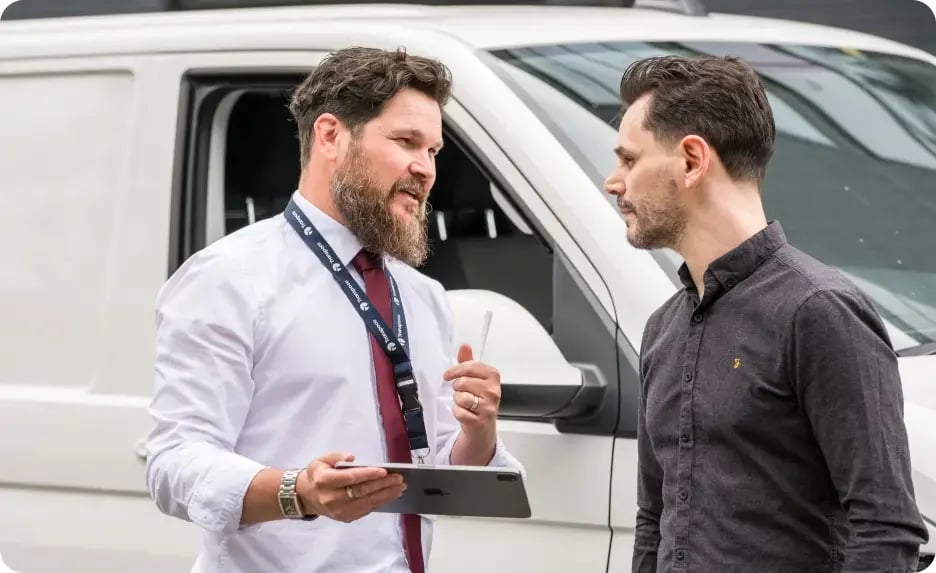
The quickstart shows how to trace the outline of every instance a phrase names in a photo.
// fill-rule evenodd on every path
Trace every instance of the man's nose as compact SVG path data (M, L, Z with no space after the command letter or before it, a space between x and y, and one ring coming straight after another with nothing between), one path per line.
M617 196L623 195L625 191L625 187L623 181L615 179L612 175L605 180L604 185L604 190L609 194Z
M412 175L430 183L434 180L436 175L435 162L431 156L427 155L426 157L421 157L414 161L410 165L410 171Z

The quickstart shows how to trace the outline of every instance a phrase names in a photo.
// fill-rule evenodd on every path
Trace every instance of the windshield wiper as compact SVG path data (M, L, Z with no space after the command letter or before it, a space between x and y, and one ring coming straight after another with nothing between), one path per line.
M925 343L919 345L907 348L897 351L897 355L901 357L914 356L923 356L936 354L936 341Z

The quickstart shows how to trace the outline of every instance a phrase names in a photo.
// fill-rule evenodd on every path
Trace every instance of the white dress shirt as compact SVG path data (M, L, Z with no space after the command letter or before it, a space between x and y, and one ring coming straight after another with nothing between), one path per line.
M399 515L374 513L349 524L322 517L313 521L281 520L240 527L243 497L252 479L263 467L301 468L328 451L352 452L360 462L377 463L388 460L378 403L368 330L330 273L280 214L226 236L189 258L161 289L156 305L157 345L154 394L150 412L156 424L148 440L147 487L161 511L195 523L205 532L195 570L202 573L261 572L408 572ZM455 362L452 315L442 286L401 262L387 258L385 263L398 283L409 332L409 352L418 384L432 454L428 463L446 464L460 428L452 413L453 389L441 376ZM294 199L356 279L363 284L350 262L362 246L354 234L295 193ZM491 465L523 469L498 441ZM432 537L431 520L422 517L423 558L428 562Z

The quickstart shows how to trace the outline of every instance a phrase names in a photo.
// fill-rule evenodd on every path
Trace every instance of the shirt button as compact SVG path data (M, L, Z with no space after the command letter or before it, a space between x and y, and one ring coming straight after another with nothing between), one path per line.
M691 373L686 373L684 376L684 380L687 382L691 381L693 377L693 374Z
M689 431L687 430L683 430L680 435L681 439L682 442L687 443L690 441L691 436Z
M686 555L685 551L681 549L677 549L675 552L675 557L677 561L681 561L685 560Z
M703 317L701 313L696 313L698 314L694 314L692 320L696 323L700 323L703 321Z
M678 494L678 496L681 501L685 501L688 499L689 495L687 491L685 490L680 490Z
M728 288L732 288L732 287L736 286L737 282L735 278L731 277L726 280L726 284Z

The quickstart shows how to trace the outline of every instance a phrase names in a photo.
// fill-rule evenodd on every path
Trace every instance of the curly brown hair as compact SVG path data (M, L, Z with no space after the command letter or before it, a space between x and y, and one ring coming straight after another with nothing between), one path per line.
M356 135L362 126L380 114L385 104L404 88L411 88L420 91L444 106L451 95L452 78L449 69L437 60L408 54L401 48L392 51L362 47L351 47L331 53L321 63L294 91L289 108L297 124L300 142L301 164L303 170L308 162L313 135L312 125L322 113L331 113Z
M754 69L740 58L705 56L672 56L653 57L639 60L630 65L622 77L620 91L622 103L626 107L647 93L652 95L643 125L661 141L674 142L688 135L696 135L705 139L715 150L729 175L736 180L763 182L775 139L775 122L763 85Z

